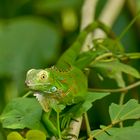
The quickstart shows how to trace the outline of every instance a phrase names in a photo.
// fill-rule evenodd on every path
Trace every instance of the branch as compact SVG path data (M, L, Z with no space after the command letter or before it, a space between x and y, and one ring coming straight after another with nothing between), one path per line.
M110 92L114 93L119 92L125 92L134 88L138 86L140 86L140 81L138 81L134 83L125 87L116 89L95 89L89 88L89 91L96 92Z
M85 0L82 8L81 26L81 30L82 30L88 25L93 22L93 20L95 13L95 11L96 7L95 9L98 0ZM82 116L76 119L76 121L74 120L71 121L70 126L70 131L68 133L75 136L74 138L73 136L71 140L77 140L79 135L80 130L83 117ZM82 51L84 51L90 49L87 46L91 43L92 39L92 34L89 34L86 39L84 45L82 47Z
M111 27L117 17L119 13L122 8L123 4L125 0L108 0L108 2L106 6L102 12L100 17L98 18L102 21L110 27ZM93 22L94 17L95 13L95 11L98 0L85 0L83 5L82 10L81 30L85 27L90 23ZM77 118L78 121L71 121L70 126L71 130L68 132L71 134L77 137L74 137L70 140L77 140L80 130L82 121L82 117L79 118ZM90 45L92 44L92 40L93 36L92 34L89 34L82 48L82 51L86 51L88 50ZM98 37L98 30L95 34L96 37ZM100 37L102 37L101 35Z
M81 30L82 30L88 25L94 21L95 15L95 11L98 0L85 0L84 4L83 5L82 10L81 14L82 12L81 23ZM88 51L90 47L91 48L92 46L92 42L91 44L93 36L93 35L91 32L87 37L84 44L82 48L82 51Z
M126 0L108 0L107 4L106 4L101 13L98 19L100 21L107 25L108 27L112 27L115 21L120 13L125 1ZM104 32L102 32L102 31L98 29L99 30L96 30L94 34L95 36L93 37L98 38L104 38L105 36Z

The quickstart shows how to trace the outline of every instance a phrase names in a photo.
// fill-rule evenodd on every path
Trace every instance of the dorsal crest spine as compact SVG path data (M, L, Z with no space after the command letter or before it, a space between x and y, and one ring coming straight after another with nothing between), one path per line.
M68 72L72 70L72 66L71 65L67 63L68 65L67 69L59 68L58 69L55 65L51 67L51 70L54 70L60 72L64 72L62 73Z

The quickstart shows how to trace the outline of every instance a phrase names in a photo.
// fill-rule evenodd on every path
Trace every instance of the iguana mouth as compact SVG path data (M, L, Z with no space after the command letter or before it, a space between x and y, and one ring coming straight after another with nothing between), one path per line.
M51 84L49 83L31 83L30 80L25 80L25 82L26 86L30 87L41 86L47 86Z
M50 83L31 83L31 81L29 80L25 80L25 84L28 86L39 86L46 85L50 85Z

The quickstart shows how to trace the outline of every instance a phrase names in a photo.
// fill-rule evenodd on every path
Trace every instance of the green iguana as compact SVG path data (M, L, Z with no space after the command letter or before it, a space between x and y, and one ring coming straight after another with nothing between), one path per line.
M35 92L35 95L39 101L45 111L48 112L52 109L59 112L56 108L57 105L65 105L63 106L77 104L83 102L87 93L88 88L87 83L87 78L83 72L82 69L83 69L93 60L93 56L86 59L88 60L83 62L81 66L81 60L79 64L75 62L77 62L77 58L80 53L81 48L83 44L88 33L92 31L96 28L102 28L108 35L111 31L101 23L97 22L94 22L88 26L82 31L81 32L76 41L72 45L60 58L56 64L56 65L49 68L43 69L32 69L27 72L26 80L26 84L29 88ZM80 112L82 113L78 115L83 115L81 114L85 112Z
M37 97L40 98L45 98L45 101L40 101L45 111L48 112L52 102L53 101L57 102L58 104L69 105L74 104L82 100L84 100L84 96L86 95L87 91L87 79L82 70L87 64L88 63L82 64L81 68L79 63L80 70L77 66L73 65L76 63L76 58L78 57L81 48L88 33L92 31L96 28L99 27L104 29L102 30L106 30L107 34L110 31L106 28L104 28L105 26L98 22L94 22L85 28L80 34L77 39L74 43L60 58L56 64L57 65L50 67L52 68L40 69L32 69L27 72L26 81L26 85L32 90L43 95L43 97Z

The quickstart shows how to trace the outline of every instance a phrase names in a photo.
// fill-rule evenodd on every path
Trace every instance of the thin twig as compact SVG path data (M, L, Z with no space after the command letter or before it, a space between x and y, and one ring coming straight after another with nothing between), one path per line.
M89 91L96 92L109 92L113 93L120 92L125 92L134 88L138 86L140 86L140 81L138 81L134 83L123 88L113 89L95 89L89 88Z
M133 19L128 25L127 27L126 25L126 27L123 31L119 36L117 39L119 42L120 40L126 33L129 29L131 26L132 28L132 26L137 19L138 19L140 15L140 10L135 17Z
M107 130L111 128L115 125L123 121L121 120L117 121L111 122L113 123L103 128L99 131L92 135L91 137L94 138L102 133L107 131ZM88 138L88 140L89 140L89 139Z
M87 134L90 139L91 135L91 130L88 117L87 113L88 112L84 113L85 121L87 130Z
M121 92L119 101L119 105L123 105L124 103L125 96L127 92ZM123 126L123 122L120 122L119 125L121 129Z

